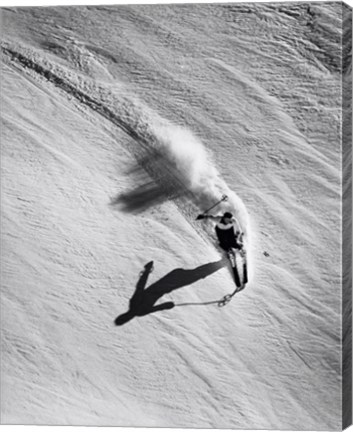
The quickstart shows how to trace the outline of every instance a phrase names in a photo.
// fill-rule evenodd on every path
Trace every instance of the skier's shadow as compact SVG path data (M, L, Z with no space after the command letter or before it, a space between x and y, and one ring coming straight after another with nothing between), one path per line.
M155 312L173 308L175 306L173 302L169 301L156 305L156 302L164 295L182 287L192 284L199 280L208 276L222 268L226 264L222 258L221 260L203 265L191 270L187 270L179 268L172 271L162 278L145 289L147 283L148 277L152 270L153 266L153 260L146 264L144 270L142 271L134 293L129 303L129 311L115 318L115 325L119 326L126 323L137 316L144 316Z

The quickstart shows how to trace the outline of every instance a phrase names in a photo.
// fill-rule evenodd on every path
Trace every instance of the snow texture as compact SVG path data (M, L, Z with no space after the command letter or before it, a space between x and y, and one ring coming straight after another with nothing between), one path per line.
M342 72L351 73L351 59L342 65L342 3L213 4L18 8L2 8L1 143L1 411L2 423L255 429L334 430L342 428L341 300L341 198ZM212 212L233 211L244 230L249 262L249 284L222 308L216 302L235 290L231 270L217 245L211 222L196 221L194 217L225 195L230 198Z

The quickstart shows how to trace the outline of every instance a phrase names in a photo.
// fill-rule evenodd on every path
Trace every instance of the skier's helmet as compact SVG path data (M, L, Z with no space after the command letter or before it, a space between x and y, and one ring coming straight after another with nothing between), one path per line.
M228 212L225 212L223 216L224 219L229 219L233 218L233 217L232 213Z

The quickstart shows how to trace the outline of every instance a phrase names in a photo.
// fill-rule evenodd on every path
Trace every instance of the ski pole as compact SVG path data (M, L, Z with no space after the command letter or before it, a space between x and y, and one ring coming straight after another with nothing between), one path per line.
M202 214L205 215L207 213L222 202L228 200L228 196L227 195L223 195L221 199L208 209L203 212Z

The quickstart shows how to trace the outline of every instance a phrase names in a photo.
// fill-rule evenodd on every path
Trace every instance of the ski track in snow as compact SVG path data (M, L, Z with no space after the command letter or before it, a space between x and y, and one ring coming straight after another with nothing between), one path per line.
M340 86L337 48L340 38L341 4L187 5L4 9L4 29L2 41L2 230L2 416L7 423L285 429L336 429L340 427L340 241L338 233L340 186ZM234 210L248 236L251 282L223 308L212 303L235 289L229 270L212 240L212 227L195 221L196 214L214 203L225 192L231 197L227 205L216 210ZM133 319L122 327L114 327L114 319L124 313L147 262L154 260L154 271L148 275L145 288L166 291L157 304L172 300L180 306Z

